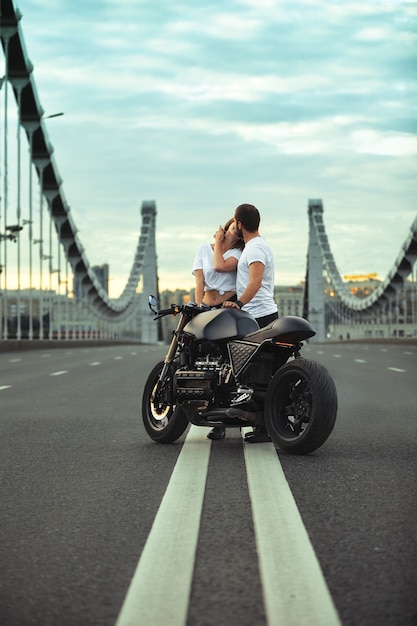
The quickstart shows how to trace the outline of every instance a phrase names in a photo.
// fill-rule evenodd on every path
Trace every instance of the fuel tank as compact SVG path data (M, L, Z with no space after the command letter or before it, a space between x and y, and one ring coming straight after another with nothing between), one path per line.
M259 329L258 323L249 313L233 308L226 308L222 309L215 309L199 314L187 323L183 331L191 335L197 340L217 340L231 338L240 338Z

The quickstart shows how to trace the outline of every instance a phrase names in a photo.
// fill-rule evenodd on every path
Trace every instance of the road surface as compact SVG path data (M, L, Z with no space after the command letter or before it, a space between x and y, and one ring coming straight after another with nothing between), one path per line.
M149 369L163 357L163 346L119 346L6 352L0 354L1 509L0 514L0 623L4 626L108 626L112 625L265 626L303 624L358 626L412 626L417 624L417 566L416 393L417 346L402 344L309 344L304 347L303 356L322 362L332 374L338 390L339 408L335 430L324 446L310 456L298 457L275 451L273 444L247 445L238 429L229 430L224 441L210 442L204 429L193 427L174 445L157 445L148 438L140 421L140 398Z

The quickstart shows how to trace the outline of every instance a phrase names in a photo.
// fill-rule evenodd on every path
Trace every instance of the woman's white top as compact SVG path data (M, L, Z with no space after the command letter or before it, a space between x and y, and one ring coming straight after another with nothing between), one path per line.
M197 251L194 261L192 274L195 275L196 270L202 270L204 278L204 291L217 290L221 296L226 292L231 291L236 291L236 271L228 272L219 272L214 269L214 251L211 244L207 243L200 246ZM226 251L223 255L224 260L234 256L238 261L241 255L241 250L237 248L233 248Z

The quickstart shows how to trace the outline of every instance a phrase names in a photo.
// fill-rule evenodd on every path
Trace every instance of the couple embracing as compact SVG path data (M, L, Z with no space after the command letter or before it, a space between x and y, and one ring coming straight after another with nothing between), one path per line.
M195 297L197 304L204 304L214 307L231 307L241 309L251 314L262 328L278 318L277 306L274 300L274 261L272 251L259 233L260 215L256 207L250 204L241 204L236 209L233 218L216 231L214 244L205 244L199 247L193 265L193 271L196 281ZM254 443L271 441L264 428L255 427L253 432L245 434L245 442ZM211 439L223 439L225 435L225 428L213 428L207 436Z

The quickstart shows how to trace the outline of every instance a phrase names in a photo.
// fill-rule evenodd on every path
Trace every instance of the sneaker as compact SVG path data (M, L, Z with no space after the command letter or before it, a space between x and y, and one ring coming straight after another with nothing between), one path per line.
M250 443L262 443L271 442L271 439L267 432L265 428L257 426L253 428L253 432L246 433L244 438L245 442Z
M218 427L214 427L207 435L207 438L214 440L219 440L224 438L225 436L225 428Z

